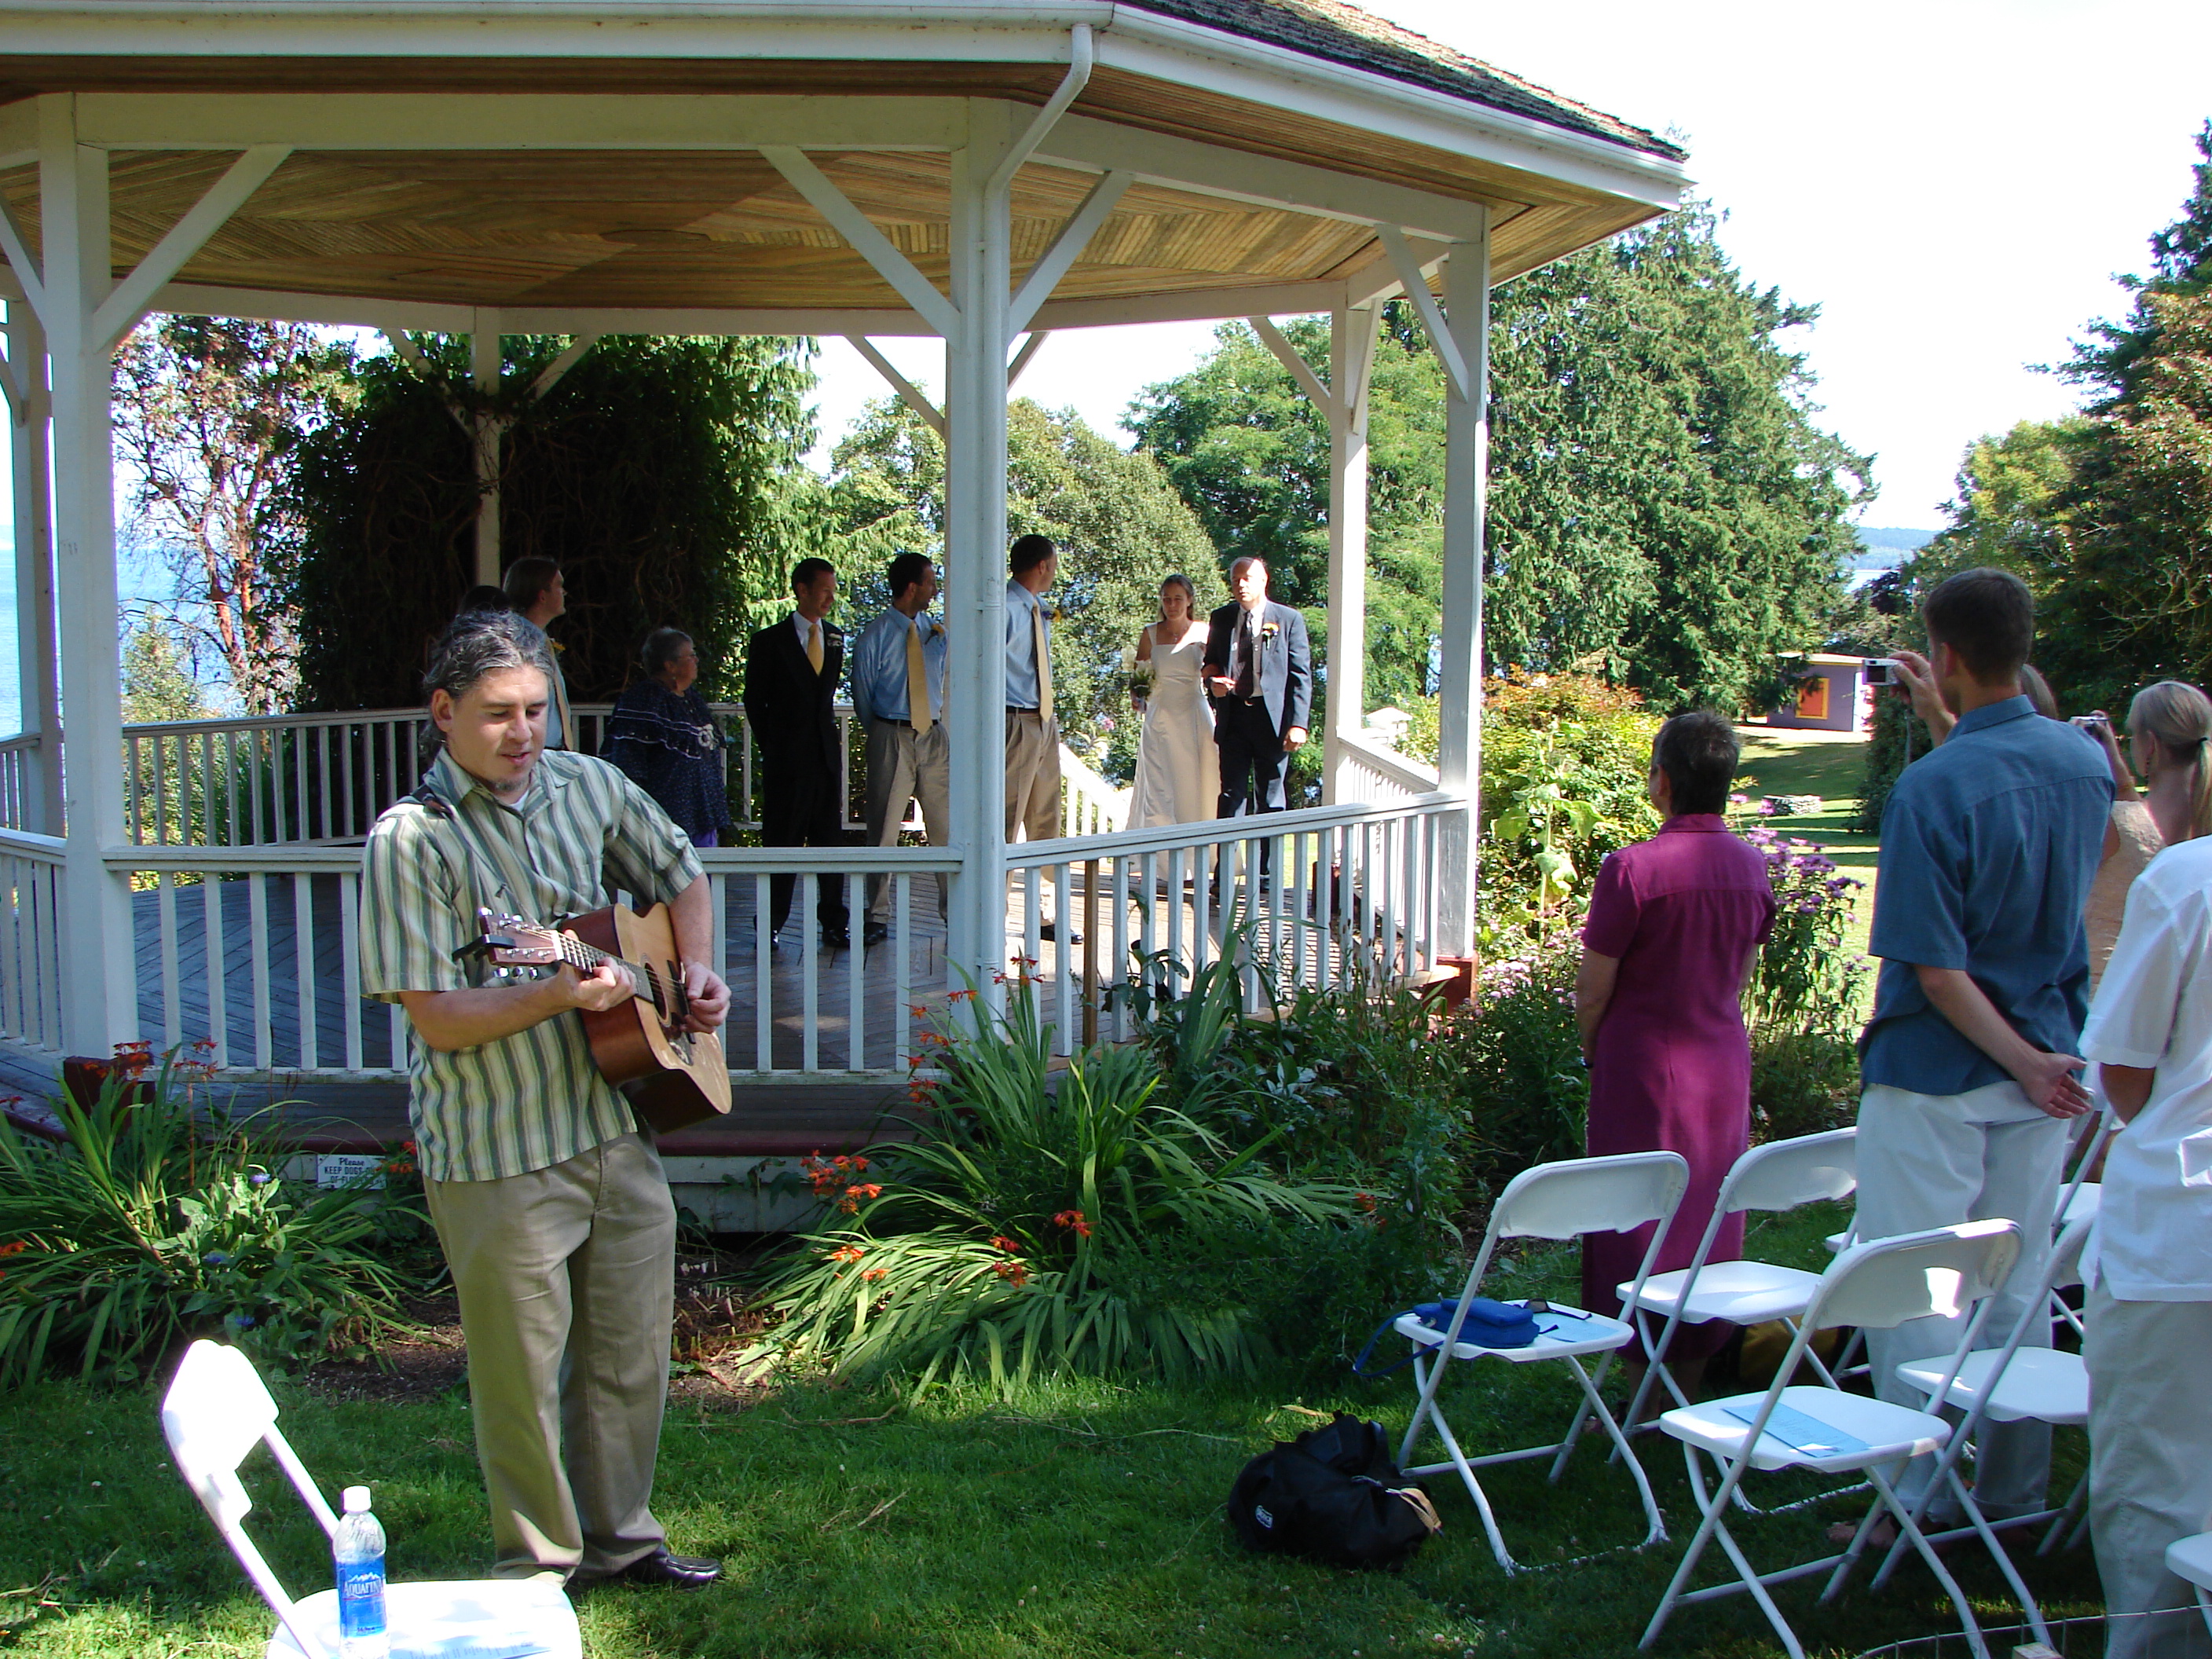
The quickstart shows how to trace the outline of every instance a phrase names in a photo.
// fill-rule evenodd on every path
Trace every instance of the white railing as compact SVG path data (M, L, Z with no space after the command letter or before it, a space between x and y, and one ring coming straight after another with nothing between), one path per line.
M60 972L61 881L64 843L55 837L0 830L0 1037L42 1054L58 1055L62 1050Z
M1409 975L1435 965L1438 838L1449 819L1465 809L1462 799L1433 791L1401 801L1322 807L1076 839L1019 844L1008 849L1008 867L1023 958L1042 962L1047 920L1058 940L1081 934L1079 948L1055 947L1045 999L1058 1054L1104 1036L1125 1040L1134 1033L1134 1016L1125 996L1109 1004L1104 994L1133 976L1150 977L1173 994L1209 963L1232 951L1244 965L1247 1004L1256 1008L1267 993L1328 988L1356 970L1355 955L1392 975Z
M41 734L32 732L0 738L0 829L19 830L29 823L33 809L29 795L33 787L30 758L42 748Z
M1340 768L1339 798L1372 803L1409 801L1438 790L1440 779L1435 768L1363 737L1340 733L1337 738Z
M161 1051L194 1046L232 1076L356 1078L394 1075L405 1071L405 1018L399 1007L363 999L359 975L360 848L290 845L247 848L122 848L106 856L110 872L132 877L140 1030ZM903 1076L922 1021L944 1003L946 973L934 878L959 868L957 856L936 848L711 849L700 854L713 888L715 954L733 991L724 1048L735 1076ZM35 936L42 954L22 972L13 953L0 961L8 982L3 1036L18 1036L13 1009L21 986L55 986L49 871L45 888L29 879L15 933ZM815 903L822 884L842 884L850 913L850 949L831 950L819 941ZM890 883L890 937L871 949L864 945L871 876ZM755 923L772 905L771 883L781 873L794 880L788 921L778 942ZM17 846L46 837L0 836L0 873ZM58 1043L58 1026L42 1011L45 1047Z
M363 839L382 808L415 788L424 769L423 716L420 710L378 710L131 725L125 726L126 837L136 846L240 846L337 843ZM1116 787L1061 745L1065 822L1073 833L1103 833L1123 826L1128 792ZM732 810L740 829L758 829L751 730L740 703L709 706L732 738L722 752ZM23 825L24 750L40 743L36 734L0 741L0 828ZM612 705L576 704L575 746L584 753L600 753ZM850 766L852 709L837 708L848 831L865 828Z

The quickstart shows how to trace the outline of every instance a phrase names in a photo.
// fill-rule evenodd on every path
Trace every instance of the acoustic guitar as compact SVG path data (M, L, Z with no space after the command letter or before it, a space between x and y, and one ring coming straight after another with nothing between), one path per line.
M633 999L605 1011L580 1010L594 1063L605 1079L622 1091L647 1124L664 1134L729 1113L732 1086L719 1036L684 1030L689 1006L668 908L659 903L642 914L620 904L568 919L552 927L479 909L480 939L471 951L500 969L540 968L566 963L587 975L604 961L628 969L634 984Z

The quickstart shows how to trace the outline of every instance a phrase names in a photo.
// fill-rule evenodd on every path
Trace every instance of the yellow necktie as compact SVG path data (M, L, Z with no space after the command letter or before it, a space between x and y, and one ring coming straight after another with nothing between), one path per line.
M810 619L806 653L811 669L818 675L823 670L824 659L821 624Z
M1032 605L1034 651L1037 673L1039 712L1048 718L1054 709L1048 639L1041 603Z
M907 692L909 707L909 723L916 734L927 734L933 724L925 659L919 623L910 623L906 645Z

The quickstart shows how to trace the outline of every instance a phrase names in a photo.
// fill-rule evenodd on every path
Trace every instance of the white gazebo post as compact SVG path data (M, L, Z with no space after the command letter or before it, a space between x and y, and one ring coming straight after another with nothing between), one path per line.
M51 477L52 415L45 331L27 301L7 301L8 364L5 379L9 411L21 732L40 740L22 758L21 827L35 833L59 834L63 822L58 683L55 647Z
M125 822L112 451L112 346L100 311L112 293L107 152L77 143L74 94L40 98L42 312L52 367L57 590L62 686L71 762L65 769L67 860L63 881L65 924L60 933L63 1035L70 1051L100 1057L137 1035L133 927L127 878L109 872L102 858L106 843L120 841Z
M1357 306L1339 305L1332 311L1330 398L1326 407L1330 429L1329 556L1327 596L1330 630L1327 702L1328 719L1324 752L1324 804L1341 800L1342 738L1363 732L1366 644L1366 576L1369 485L1368 433L1370 385L1380 313L1378 301L1371 300Z
M505 423L489 409L481 409L473 413L471 431L478 505L476 528L476 583L496 586L501 581L500 498L501 457ZM472 380L478 394L489 398L500 391L502 368L499 314L496 309L481 308L476 311L471 344Z
M1474 939L1482 659L1483 552L1486 489L1490 255L1487 228L1480 240L1452 243L1445 259L1443 316L1439 319L1425 282L1412 292L1445 364L1447 383L1447 499L1443 541L1441 651L1439 787L1464 796L1468 805L1444 825L1440 839L1435 947L1440 956L1470 955Z
M1012 153L1010 108L1000 101L971 100L967 143L951 155L951 285L957 320L946 342L946 616L955 647L948 655L945 715L950 726L950 840L963 860L952 884L947 954L951 969L990 997L1005 956L1005 647L1007 324L1011 277L1011 179L1003 164Z

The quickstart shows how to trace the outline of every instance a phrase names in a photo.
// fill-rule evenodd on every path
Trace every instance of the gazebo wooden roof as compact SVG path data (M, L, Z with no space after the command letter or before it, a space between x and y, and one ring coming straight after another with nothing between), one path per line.
M513 309L875 312L859 325L885 332L901 297L753 144L796 145L933 283L948 279L951 160L965 100L1043 104L1063 80L1064 62L1038 61L1031 37L1080 16L1097 26L1097 66L1012 191L1015 264L1040 256L1103 172L1125 168L1135 178L1054 289L1054 325L1251 311L1241 292L1331 284L1387 261L1363 210L1445 240L1459 228L1449 212L1407 210L1422 198L1486 209L1493 278L1514 276L1648 217L1680 191L1680 152L1647 133L1331 0L1154 0L1036 6L720 3L702 0L585 8L566 0L507 7L262 0L211 24L206 7L153 0L0 1L0 195L33 249L40 235L33 99L76 94L78 141L110 149L113 264L129 271L253 143L289 144L290 154L175 274L185 287ZM1295 206L1280 201L1283 164L1379 187L1371 204L1323 190ZM1265 188L1239 192L1233 175L1192 190L1194 146L1233 173L1249 157ZM1224 48L1311 82L1314 96L1285 103L1283 81L1223 60ZM866 126L836 115L856 99L871 107ZM1374 119L1377 94L1401 118Z

